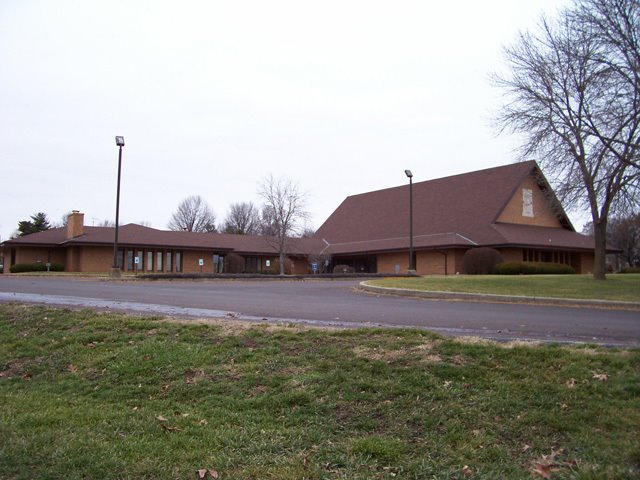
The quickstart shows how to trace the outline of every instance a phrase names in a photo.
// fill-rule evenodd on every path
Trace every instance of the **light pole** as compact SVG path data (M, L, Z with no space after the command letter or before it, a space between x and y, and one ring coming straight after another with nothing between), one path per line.
M118 239L119 217L120 186L122 153L122 149L125 144L123 136L115 136L116 144L119 148L118 163L117 186L116 205L115 228L114 250L113 257L113 265L111 271L111 276L120 276L120 269L118 265Z
M412 183L412 179L413 175L410 169L405 170L405 174L409 179L410 183L409 187L409 235L410 239L409 250L409 273L415 273L415 267L413 264L413 204Z

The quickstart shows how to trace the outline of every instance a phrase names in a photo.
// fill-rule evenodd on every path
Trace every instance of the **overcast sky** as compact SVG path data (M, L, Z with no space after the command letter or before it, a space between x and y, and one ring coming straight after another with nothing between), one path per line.
M505 68L501 47L513 42L519 30L533 27L542 13L553 15L566 1L559 0L411 1L181 1L1 0L0 7L0 157L2 167L0 197L0 239L7 240L19 222L42 210L56 223L70 210L84 211L87 226L114 219L117 170L115 135L124 135L120 224L143 221L164 230L173 211L185 196L202 195L222 222L231 202L258 201L258 184L268 174L293 179L309 196L310 226L316 229L347 196L406 183L404 169L412 169L416 182L514 162L517 138L498 134L491 121L501 101L501 92L490 85L489 74Z

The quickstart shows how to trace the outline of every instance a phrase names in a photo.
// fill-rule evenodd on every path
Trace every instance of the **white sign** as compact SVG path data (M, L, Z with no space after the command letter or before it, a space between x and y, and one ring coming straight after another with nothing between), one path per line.
M137 265L141 264L140 263L140 259L139 257L135 257L134 259L134 263Z
M265 263L266 267L270 267L271 265L271 264L270 260L266 260Z
M204 265L204 261L203 259L199 259L199 266L203 266Z

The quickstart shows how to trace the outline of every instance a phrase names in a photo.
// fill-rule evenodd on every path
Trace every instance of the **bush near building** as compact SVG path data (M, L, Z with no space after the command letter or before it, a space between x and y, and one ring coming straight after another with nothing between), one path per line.
M504 261L502 254L498 251L492 248L486 247L480 247L466 251L463 257L463 272L470 275L482 275L491 274L496 266Z
M575 269L570 266L565 264L549 263L517 262L508 262L506 263L501 263L495 266L493 273L499 275L543 275L547 274L551 275L566 274L576 274Z
M10 267L10 273L40 272L46 272L47 268L46 264L42 263L24 263L20 264L16 264ZM51 263L49 267L48 271L56 272L60 272L64 271L64 265L55 263Z

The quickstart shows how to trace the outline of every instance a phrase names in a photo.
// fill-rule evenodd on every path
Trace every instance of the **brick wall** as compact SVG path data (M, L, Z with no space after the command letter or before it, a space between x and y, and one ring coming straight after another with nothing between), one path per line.
M43 247L20 247L15 249L15 264L24 263L54 263L65 264L65 254L58 249L54 249ZM9 267L11 252L8 248L5 257L7 272Z
M514 195L503 210L496 222L553 227L562 227L554 212L548 199L533 177L528 177L517 190ZM523 216L523 189L528 189L532 191L533 207L533 217Z
M398 252L400 253L378 254L377 257L377 269L378 273L396 273L396 265L399 265L399 273L407 273L409 265L408 252Z

